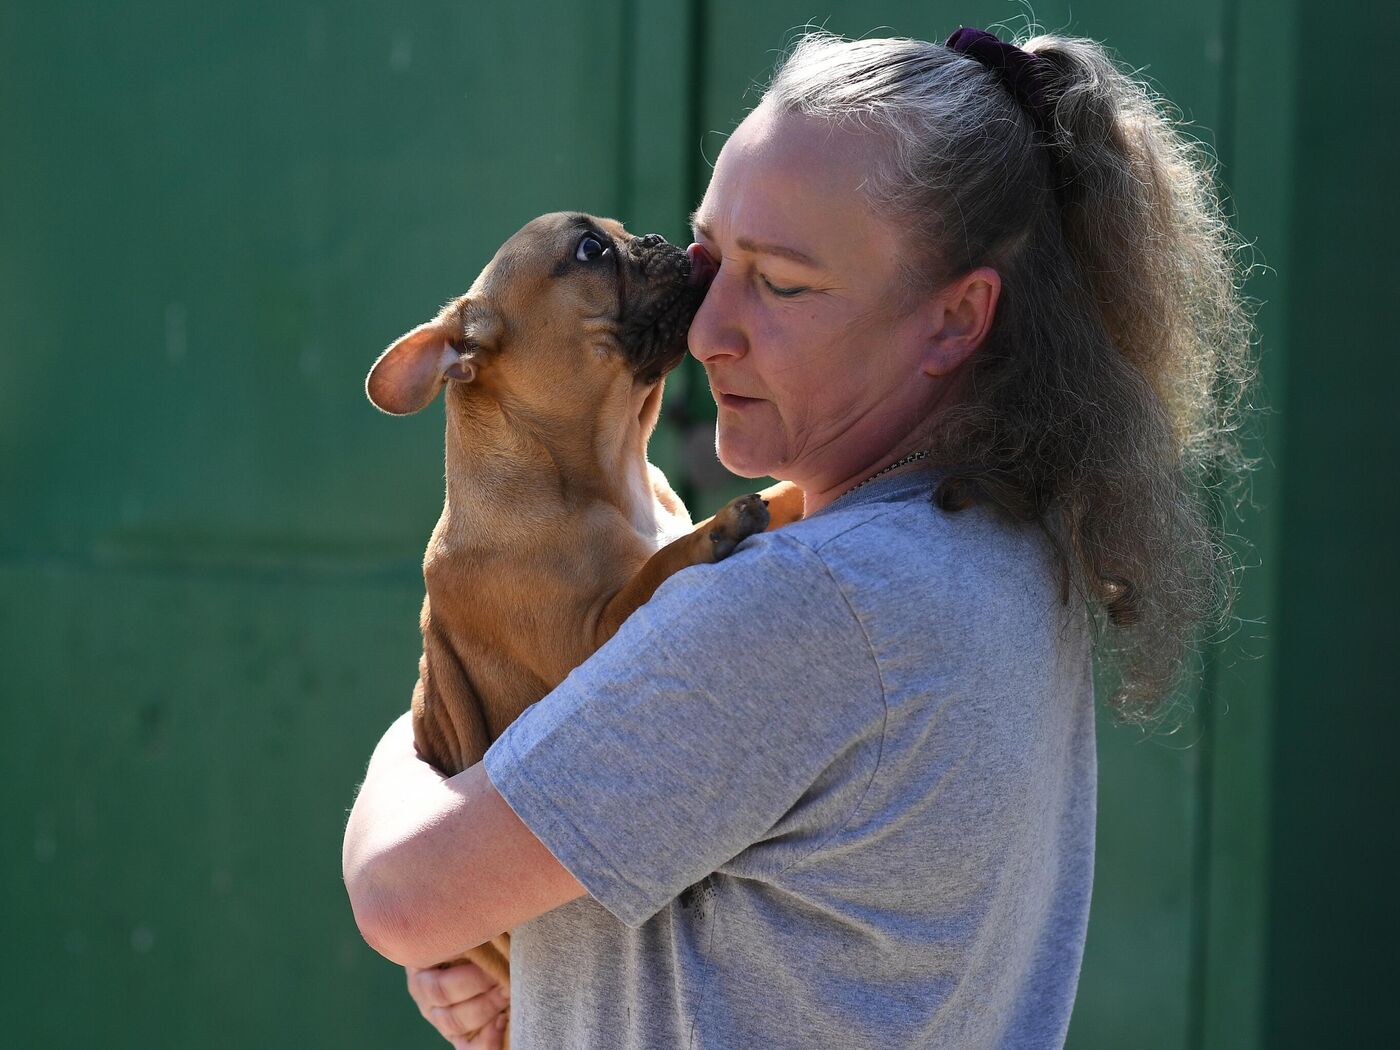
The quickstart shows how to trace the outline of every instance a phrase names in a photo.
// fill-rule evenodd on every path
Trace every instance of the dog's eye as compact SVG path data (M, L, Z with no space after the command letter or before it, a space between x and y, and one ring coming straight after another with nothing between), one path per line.
M590 234L583 237L576 248L575 257L579 262L589 262L601 256L608 248L596 237Z

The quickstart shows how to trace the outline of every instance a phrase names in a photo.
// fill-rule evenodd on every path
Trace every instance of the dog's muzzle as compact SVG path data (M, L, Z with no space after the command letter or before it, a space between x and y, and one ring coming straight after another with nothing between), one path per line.
M694 269L686 251L671 244L657 233L634 238L626 245L621 261L626 270L624 286L627 290L619 324L623 350L638 380L642 382L656 382L679 363L686 353L688 329L708 289L714 272Z

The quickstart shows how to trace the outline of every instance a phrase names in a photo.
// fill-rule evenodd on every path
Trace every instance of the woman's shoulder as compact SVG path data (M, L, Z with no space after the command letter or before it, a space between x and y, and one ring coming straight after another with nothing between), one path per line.
M909 574L938 576L945 590L980 581L978 589L984 592L992 577L1016 588L1045 580L1053 561L1046 535L1038 526L1014 522L989 505L976 505L953 513L940 508L933 503L931 482L918 486L907 484L845 506L835 504L825 512L782 529L789 539L811 549L835 574L856 570L880 578Z
M887 673L909 672L917 683L930 668L980 682L990 668L998 668L996 683L985 687L1028 703L1041 694L1048 683L1077 682L1087 643L1082 605L1062 587L1062 575L1047 535L1038 525L1015 522L990 505L976 505L952 513L937 507L927 486L921 493L872 499L788 527L790 542L806 545L823 566Z
M952 514L933 505L930 486L905 483L860 493L860 500L842 500L817 514L779 529L749 537L723 562L684 569L662 588L675 600L730 607L753 614L774 601L826 602L841 595L857 618L866 608L914 603L927 614L954 614L971 604L979 611L1029 603L1039 606L1060 596L1048 540L1039 528L1011 522L991 508L975 506Z
M946 641L956 639L969 652L993 651L1011 644L1046 643L1075 612L1066 602L1054 554L1045 532L1037 526L1014 522L990 506L975 506L952 513L934 505L930 485L916 490L907 486L843 507L838 506L773 534L772 544L785 532L787 541L808 550L863 630L878 635L918 636L926 646L931 632Z

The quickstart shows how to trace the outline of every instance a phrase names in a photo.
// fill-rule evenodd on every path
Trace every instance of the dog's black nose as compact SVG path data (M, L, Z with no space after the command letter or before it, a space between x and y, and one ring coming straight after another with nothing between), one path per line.
M640 246L646 248L654 248L667 243L662 235L652 233L638 237L637 241Z

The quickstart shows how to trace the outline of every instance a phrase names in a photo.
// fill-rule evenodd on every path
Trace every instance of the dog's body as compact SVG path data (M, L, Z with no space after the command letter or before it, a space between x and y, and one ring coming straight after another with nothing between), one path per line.
M423 654L412 707L419 754L449 776L469 767L525 708L548 693L612 634L667 576L688 565L718 560L749 534L801 517L802 493L788 485L734 501L697 529L660 471L648 464L645 447L659 415L663 376L685 353L685 333L708 285L682 252L658 237L632 238L616 221L557 212L533 221L507 242L467 293L387 349L371 370L366 389L374 404L395 415L419 410L447 384L446 502L424 558ZM471 959L502 983L508 983L508 934L469 953Z

